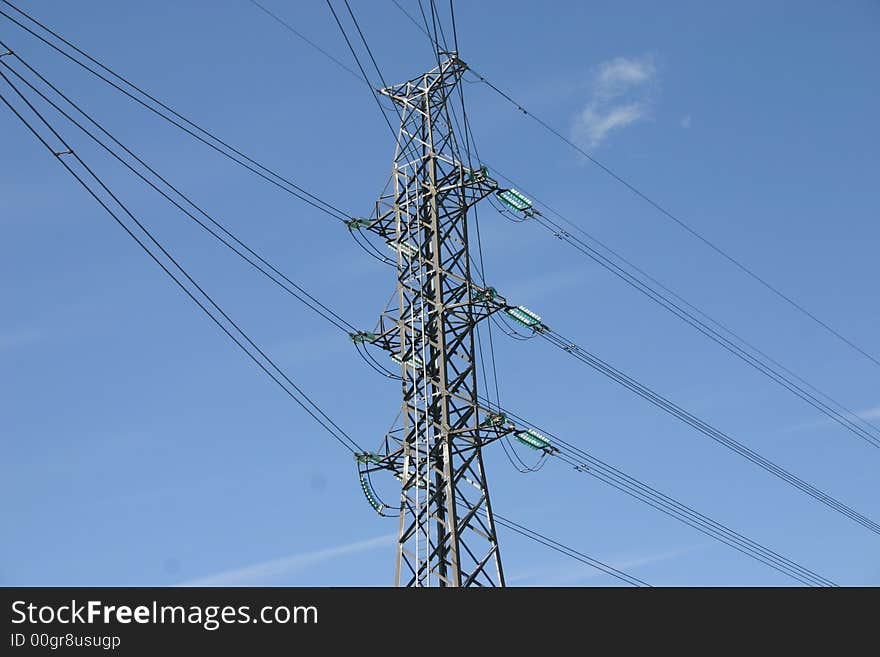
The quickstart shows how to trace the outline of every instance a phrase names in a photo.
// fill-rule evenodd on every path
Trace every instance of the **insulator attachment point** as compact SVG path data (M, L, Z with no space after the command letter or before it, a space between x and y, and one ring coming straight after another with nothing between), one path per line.
M368 228L373 225L374 221L369 219L359 218L352 218L344 222L350 231L355 229L360 230L364 228Z
M354 344L371 343L376 340L378 336L373 333L365 331L358 331L349 333L349 337Z
M486 418L481 424L481 426L486 427L495 427L495 428L504 426L507 422L507 418L504 413L498 412L500 413L489 413Z
M495 287L486 287L488 288L474 290L472 294L474 302L488 302L500 297Z

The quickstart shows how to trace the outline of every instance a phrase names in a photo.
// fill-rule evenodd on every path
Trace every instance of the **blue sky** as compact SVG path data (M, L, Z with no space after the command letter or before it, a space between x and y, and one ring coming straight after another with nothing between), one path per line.
M201 315L4 108L0 118L0 424L4 453L0 463L0 585L169 585L178 583L328 585L385 585L392 582L394 521L378 518L363 499L352 460ZM865 1L830 7L824 3L460 2L456 4L462 59L874 355L880 353L880 306L877 302L878 189L880 5ZM390 172L393 144L366 87L244 1L121 3L89 0L77 4L22 0L21 6L171 105L313 192L354 214L367 212ZM880 518L879 454L535 226L511 224L487 206L480 213L488 277L506 296L539 312L547 323L768 457L874 519ZM844 585L879 585L878 537L804 496L543 343L497 342L503 404L721 522ZM863 416L880 420L880 369L786 306L482 86L467 85L468 111L483 157L694 303ZM372 326L394 284L393 272L365 256L336 223L247 173L110 91L0 18L0 36L147 160L284 271L357 325ZM187 224L177 212L77 137L73 142L219 301L349 433L366 445L377 443L399 407L399 388L362 365L348 341ZM518 475L496 448L485 455L496 510L655 585L786 585L792 581L588 477L551 463L538 474ZM432 65L427 43L390 1L353 3L388 82L408 79ZM616 582L513 534L502 533L503 560L511 584L593 585ZM265 4L347 64L352 62L323 1Z

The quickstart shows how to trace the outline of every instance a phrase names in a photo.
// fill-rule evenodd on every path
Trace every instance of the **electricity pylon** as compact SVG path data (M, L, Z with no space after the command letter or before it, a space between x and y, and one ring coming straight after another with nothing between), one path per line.
M453 53L439 53L443 60L437 67L415 79L380 90L398 108L401 118L390 188L377 202L375 215L357 225L380 236L397 254L397 308L383 314L378 331L367 339L387 349L400 364L403 396L400 426L387 434L383 454L363 455L395 471L402 484L395 584L399 586L504 586L504 578L481 450L491 432L478 403L474 332L476 324L498 308L487 301L485 289L472 283L468 244L467 209L498 188L481 170L473 171L461 162L447 106L467 66Z

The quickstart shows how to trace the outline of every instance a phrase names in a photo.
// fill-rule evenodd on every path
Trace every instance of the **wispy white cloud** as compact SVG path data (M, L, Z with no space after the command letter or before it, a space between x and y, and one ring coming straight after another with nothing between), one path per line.
M635 58L618 57L599 65L593 75L592 92L590 100L574 118L572 133L574 139L589 149L597 148L609 134L650 116L653 101L652 92L656 86L657 74L653 60L649 55Z
M876 406L876 407L869 409L864 410L856 414L863 419L869 419L867 420L876 419L880 419L880 406Z
M576 121L575 130L581 141L585 142L590 149L597 147L606 137L610 132L627 126L645 117L646 109L643 103L635 103L616 106L606 109L597 107L595 103L590 103L579 115Z
M819 418L792 424L781 428L779 431L784 434L796 434L802 431L814 430L834 425L836 420L825 417L819 417ZM851 414L844 412L840 413L857 424L860 420L865 421L870 421L880 419L880 406L876 406L864 409Z
M613 99L628 91L631 87L645 84L653 80L656 70L652 59L648 55L638 58L631 58L619 57L600 64L595 75L594 85L596 96L603 99Z
M395 534L387 534L382 536L309 552L297 554L248 565L180 583L179 586L240 586L263 585L279 578L328 561L390 545L395 541Z
M539 583L543 586L563 586L576 584L583 581L603 576L604 572L587 565L580 566L530 571L508 579L508 583ZM678 558L707 547L710 543L701 543L672 550L637 556L620 556L604 562L617 569L626 572L630 572L640 567Z

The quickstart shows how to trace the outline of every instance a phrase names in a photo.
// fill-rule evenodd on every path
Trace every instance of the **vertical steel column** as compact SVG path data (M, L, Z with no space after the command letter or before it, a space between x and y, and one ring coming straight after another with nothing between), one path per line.
M401 501L395 583L400 586L442 586L505 585L481 452L483 440L478 400L474 332L476 322L468 250L467 209L493 189L461 163L446 104L467 67L453 54L447 54L440 66L415 79L380 91L400 108L401 123L393 171L393 191L384 201L390 210L378 216L369 228L397 249L398 292L397 335L402 378L403 406Z

